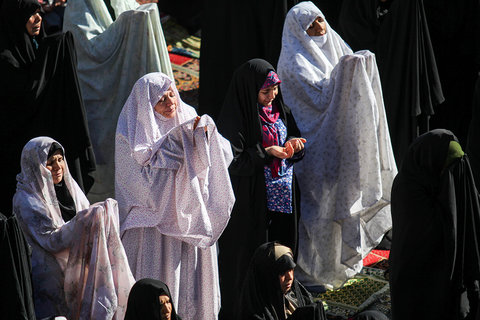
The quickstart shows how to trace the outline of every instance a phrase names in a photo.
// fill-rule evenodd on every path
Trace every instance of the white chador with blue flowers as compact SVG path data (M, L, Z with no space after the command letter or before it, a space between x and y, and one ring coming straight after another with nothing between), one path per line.
M136 279L153 278L165 282L170 289L177 313L185 320L216 320L220 307L220 297L216 243L228 223L235 199L228 172L228 167L233 158L230 143L218 133L214 121L207 115L202 116L194 127L196 113L194 109L181 101L173 80L161 73L149 73L137 81L120 115L117 128L115 150L115 189L119 207L122 239L132 271ZM174 91L177 102L176 114L171 118L164 117L153 108L170 87Z
M302 2L291 9L287 15L283 31L282 48L277 70L282 81L282 91L285 103L291 108L300 130L309 143L304 159L295 168L302 193L301 203L302 213L299 224L299 249L296 276L304 284L338 287L362 268L362 258L381 241L383 236L392 226L390 211L390 192L393 179L397 172L392 150L386 119L379 75L374 54L368 51L354 53L325 20L327 30L324 36L311 37L305 32L317 17L325 18L319 9L311 2Z

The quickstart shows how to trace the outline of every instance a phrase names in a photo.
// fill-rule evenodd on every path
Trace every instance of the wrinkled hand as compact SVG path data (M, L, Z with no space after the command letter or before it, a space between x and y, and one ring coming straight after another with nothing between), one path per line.
M295 154L303 150L304 148L304 143L306 143L306 139L302 138L294 138L290 140L288 140L285 144L285 146L286 148L289 144L293 149Z
M277 158L284 159L290 158L294 155L294 150L292 146L290 145L284 147L278 146L272 146L265 148L265 151L271 156L273 156Z

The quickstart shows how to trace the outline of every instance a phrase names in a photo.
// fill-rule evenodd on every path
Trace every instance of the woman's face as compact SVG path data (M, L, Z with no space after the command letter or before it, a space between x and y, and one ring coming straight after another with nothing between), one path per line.
M267 106L271 104L275 98L278 93L278 85L274 85L260 90L258 94L258 103L263 106Z
M327 31L326 24L325 20L321 17L317 17L314 21L309 27L306 31L309 36L321 36L325 35Z
M161 295L159 296L159 300L161 307L161 319L164 320L170 320L171 318L172 305L170 299L168 295Z
M62 181L65 170L65 162L63 158L62 152L58 149L53 155L49 157L46 164L46 168L51 172L54 184L58 184Z
M41 25L42 21L42 17L40 15L40 9L38 9L29 19L26 24L26 28L29 35L31 36L35 36L39 34L40 32Z
M294 277L294 271L295 270L291 269L282 274L280 274L279 277L280 286L283 294L287 293L290 290L293 283Z
M157 103L154 108L156 112L157 112L166 118L173 118L176 114L178 106L178 101L176 96L175 93L171 87L170 87L160 99Z

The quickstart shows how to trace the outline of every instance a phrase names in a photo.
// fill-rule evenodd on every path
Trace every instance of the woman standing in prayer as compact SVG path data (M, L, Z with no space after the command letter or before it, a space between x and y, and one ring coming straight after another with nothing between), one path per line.
M305 140L301 136L291 112L283 103L281 92L279 87L280 81L273 67L266 60L254 59L245 63L236 70L230 85L218 122L220 132L230 141L234 154L234 159L229 168L231 180L235 191L236 201L229 224L219 242L220 248L219 263L221 275L222 305L222 319L233 319L233 307L238 295L238 289L243 282L244 273L255 249L267 240L276 240L296 250L297 246L297 223L299 215L299 193L294 173L293 164L303 158Z
M390 190L396 171L396 167L390 141L381 90L380 81L374 55L368 51L354 53L329 25L321 11L311 2L302 2L291 9L286 18L283 34L283 43L278 68L285 101L295 114L299 128L309 142L309 152L296 168L303 194L301 200L302 214L299 224L299 246L297 274L301 282L307 286L324 285L335 287L341 286L343 282L361 270L363 257L382 240L383 235L391 228L390 204Z
M459 319L477 319L479 310L480 252L479 234L480 226L480 213L479 196L475 186L468 158L463 152L457 139L449 130L437 129L421 135L413 142L403 160L401 169L395 179L392 190L393 237L390 258L390 283L393 320L410 319L444 320Z
M146 278L138 281L135 284L132 288L128 300L127 311L125 316L125 320L182 320L176 313L168 286L161 281L153 279Z
M173 80L162 73L150 73L139 79L135 84L118 120L115 151L116 195L119 202L122 238L132 271L137 279L146 278L162 279L171 290L176 309L183 319L208 320L216 319L220 308L220 294L218 286L218 274L216 241L227 225L234 202L234 196L227 169L232 159L230 144L219 134L213 121L209 116L198 117L194 109L181 100Z
M83 193L70 174L64 154L64 149L59 143L49 137L38 137L29 141L23 148L21 162L21 171L17 176L17 190L13 199L14 211L32 249L32 274L36 316L42 318L58 315L64 315L71 319L123 319L129 291L134 282L119 235L118 209L116 201L112 199L91 206Z
M293 320L322 320L327 318L321 301L314 303L312 296L294 277L294 272L295 264L293 258L293 254L291 249L276 242L270 242L261 245L255 252L252 258L246 274L239 301L237 307L236 319L240 320L253 319L276 320L282 320L286 319Z

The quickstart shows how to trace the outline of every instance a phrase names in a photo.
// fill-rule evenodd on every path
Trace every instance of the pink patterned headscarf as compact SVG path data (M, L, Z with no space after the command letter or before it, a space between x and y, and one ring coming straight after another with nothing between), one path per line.
M274 105L276 104L272 104L268 106L259 106L258 112L262 123L262 143L263 147L268 147L274 145L279 145L279 139L277 129L274 124L279 118L279 113L278 108ZM260 90L267 88L271 86L280 84L281 81L278 76L274 71L270 71L267 76L265 81ZM272 177L278 177L278 175L280 164L280 159L275 158L272 162L270 166L272 173Z
M271 86L276 85L281 83L281 81L278 76L276 72L272 71L270 71L267 76L265 81L260 90L264 89Z

